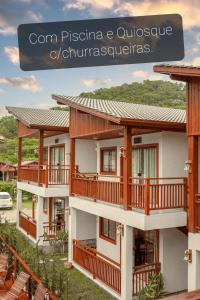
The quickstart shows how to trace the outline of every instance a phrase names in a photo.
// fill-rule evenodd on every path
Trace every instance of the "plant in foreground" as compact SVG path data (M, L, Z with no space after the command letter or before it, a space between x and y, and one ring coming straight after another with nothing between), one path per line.
M149 275L148 282L144 288L142 289L138 295L137 300L145 300L158 299L163 297L166 296L166 291L165 293L164 286L163 277L161 273L154 273Z

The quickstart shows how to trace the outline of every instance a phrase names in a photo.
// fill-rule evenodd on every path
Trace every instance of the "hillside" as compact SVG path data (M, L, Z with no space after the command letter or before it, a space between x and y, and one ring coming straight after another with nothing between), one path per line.
M139 103L153 105L170 107L179 108L185 108L185 88L183 84L179 84L165 81L151 81L147 80L142 83L134 82L130 84L123 84L120 86L99 89L89 93L81 93L81 97L88 97L101 99L116 100L128 102ZM6 139L4 144L0 144L0 161L3 161L13 163L17 163L17 123L15 118L11 116L0 118L0 135L3 135ZM22 148L23 152L23 160L32 160L37 159L38 153L38 139L24 139ZM55 109L61 109L67 110L67 107L60 108L56 107Z
M93 92L84 93L86 92L80 93L80 96L100 99L117 100L126 102L139 103L158 106L180 108L185 108L185 95L186 97L185 86L181 83L174 83L160 80L156 81L145 80L143 83L134 82L130 84L123 84L119 86L108 88L104 88L98 89Z

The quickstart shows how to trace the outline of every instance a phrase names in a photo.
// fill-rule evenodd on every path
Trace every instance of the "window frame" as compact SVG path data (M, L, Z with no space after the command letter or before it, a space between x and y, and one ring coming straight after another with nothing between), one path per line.
M113 244L116 244L117 242L117 222L106 218L100 217L99 218L99 238L107 241ZM110 238L109 235L109 224L110 222L114 222L115 224L114 239ZM108 220L108 236L105 236L103 233L103 221L104 219Z
M103 175L117 175L117 147L115 146L111 147L104 147L100 148L100 174ZM104 151L111 151L115 152L115 170L113 171L105 171L103 170L104 158Z
M43 199L43 212L44 214L48 214L48 199L49 198L45 197Z

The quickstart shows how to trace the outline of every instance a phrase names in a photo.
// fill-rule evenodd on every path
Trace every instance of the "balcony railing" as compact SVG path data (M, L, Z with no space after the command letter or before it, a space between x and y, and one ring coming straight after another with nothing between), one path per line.
M133 268L133 296L137 295L146 285L147 284L149 279L149 275L152 274L159 273L161 269L161 265L158 261L157 263L151 263L139 266Z
M60 165L59 166L49 165L44 165L39 168L39 166L20 166L19 170L18 171L18 180L21 181L31 182L39 184L44 185L47 187L50 185L68 185L69 183L69 167L68 165L64 166Z
M185 178L132 178L130 179L131 199L131 207L140 209L144 210L145 214L149 214L150 211L156 210L171 209L182 208L187 209L187 179Z
M101 254L95 250L90 247L89 247L82 242L80 241L74 240L73 243L73 260L80 266L93 275L93 278L95 278L101 281L107 285L115 291L120 294L121 292L121 274L120 265L115 262L107 257Z
M36 221L32 218L24 213L20 211L19 214L19 227L23 229L27 234L28 235L29 235L35 239L36 239L37 233L37 228Z
M72 181L72 192L73 194L85 197L103 201L113 204L117 204L119 205L123 203L123 185L121 181L120 183L120 177L115 177L116 181L104 180L99 180L97 176L97 175L82 174L78 173L80 174L74 174Z
M144 213L148 215L150 211L168 209L187 208L187 178L130 178L129 184L130 194L130 209L140 209L144 211ZM123 205L123 183L121 177L108 177L105 181L105 177L101 178L96 174L92 176L92 174L88 175L88 174L77 173L73 175L72 182L72 193L75 195L102 201L113 204L119 205Z
M65 231L65 222L60 223L60 224L54 222L48 223L50 222L44 222L43 225L44 232L43 237L43 241L47 241L54 240L59 232L64 231Z

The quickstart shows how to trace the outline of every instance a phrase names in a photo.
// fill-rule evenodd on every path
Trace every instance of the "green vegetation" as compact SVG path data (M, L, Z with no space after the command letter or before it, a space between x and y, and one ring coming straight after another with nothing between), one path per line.
M64 265L64 261L60 259L65 257L64 255L59 253L54 253L46 254L39 250L38 247L34 248L28 243L22 234L18 231L14 225L11 225L6 222L5 224L0 224L0 233L6 240L16 251L24 260L28 265L42 280L43 284L59 295L59 299L64 300L94 300L110 300L113 298L102 290L94 283L79 272L75 269L67 270Z
M174 83L166 81L159 80L155 81L146 80L142 83L136 82L129 84L123 84L119 86L108 88L103 88L93 91L95 92L83 93L80 94L81 97L87 97L99 99L117 100L125 102L135 103L139 103L158 106L167 107L181 108L185 108L185 95L186 97L185 86L181 83Z
M4 182L0 181L0 192L8 192L14 200L16 193L16 183Z
M149 277L147 285L142 289L137 298L137 300L146 300L159 299L164 297L165 295L166 297L166 293L164 289L164 285L163 278L161 273L153 273L149 275Z
M185 86L181 83L174 83L160 80L156 81L145 80L143 83L134 82L130 84L123 84L119 86L108 88L102 88L90 93L81 93L81 97L88 97L101 99L116 100L127 102L135 103L139 103L166 107L181 108L185 108ZM17 163L17 123L14 117L10 116L8 117L4 117L0 119L0 135L3 135L6 139L4 144L0 144L0 160L9 163ZM31 138L29 139L24 139L22 150L23 150L23 160L33 160L37 159L38 140ZM69 108L67 106L59 107L53 107L52 110L68 110Z

